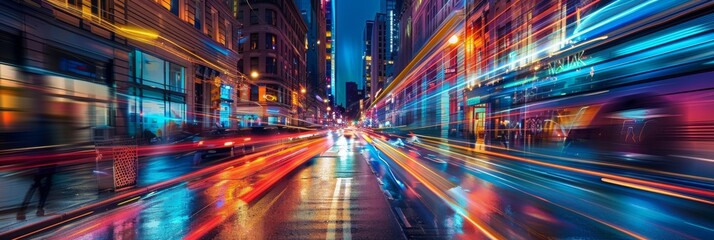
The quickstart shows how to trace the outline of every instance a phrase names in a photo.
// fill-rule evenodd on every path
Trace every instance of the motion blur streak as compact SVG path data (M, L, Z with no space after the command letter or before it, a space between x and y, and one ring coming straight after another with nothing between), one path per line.
M464 209L459 206L454 199L450 197L446 191L454 186L433 171L407 155L390 146L383 141L375 139L372 142L376 147L382 151L403 168L416 178L435 194L441 198L448 206L454 209L454 211L461 215L482 232L487 237L491 239L506 239L482 221L473 217ZM412 164L416 164L420 168L414 168Z
M235 178L263 172L264 176L251 187L236 195L226 199L222 206L216 210L220 214L216 214L208 220L200 222L200 226L192 230L185 235L184 239L200 239L206 234L226 221L227 218L235 214L234 208L247 205L256 198L260 196L277 182L296 168L304 163L312 157L328 149L332 145L324 138L309 141L298 145L289 147L268 156L263 157L244 165L231 169L226 173Z
M711 197L714 196L714 192L705 190L692 188L664 183L639 179L621 176L595 171L577 168L544 162L532 159L515 156L507 154L488 151L477 151L479 152L505 158L551 167L595 176L601 177L605 177L648 185L695 194ZM682 195L676 195L679 196L686 197L686 199L698 201L711 204L712 202L691 197L687 197ZM450 147L459 148L464 148L464 147L453 145L449 145ZM664 194L662 191L652 191L657 193ZM426 146L422 144L417 143L417 145ZM474 149L466 149L470 151ZM704 179L709 181L709 178Z
M696 201L712 205L714 205L714 201L711 201L697 198L676 193L664 190L654 188L621 181L604 178L603 177L601 181L614 184L628 187L641 190L657 193L665 195L677 197L694 201Z

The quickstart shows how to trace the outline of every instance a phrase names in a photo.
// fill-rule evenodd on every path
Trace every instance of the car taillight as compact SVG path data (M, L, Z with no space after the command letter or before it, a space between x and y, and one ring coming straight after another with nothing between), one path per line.
M235 143L231 141L227 142L226 143L225 141L224 146L231 146Z
M201 146L205 143L203 141L199 141L197 144L197 146Z

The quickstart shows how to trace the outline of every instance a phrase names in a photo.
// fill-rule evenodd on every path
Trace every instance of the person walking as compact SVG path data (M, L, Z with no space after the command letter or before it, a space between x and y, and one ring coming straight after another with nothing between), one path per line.
M44 216L45 212L44 208L46 203L49 196L52 184L52 176L55 174L57 166L53 164L51 165L43 166L39 167L33 179L33 183L28 190L22 203L19 211L17 215L17 220L25 220L25 213L34 195L35 191L39 190L39 198L37 206L36 216Z

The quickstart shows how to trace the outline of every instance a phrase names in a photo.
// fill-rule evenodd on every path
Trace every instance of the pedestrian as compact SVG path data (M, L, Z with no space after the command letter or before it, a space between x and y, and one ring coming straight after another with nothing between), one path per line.
M44 208L47 201L52 184L52 177L56 171L57 166L54 164L51 165L43 166L39 167L33 179L33 183L28 190L23 201L19 211L17 215L17 220L25 220L25 212L36 190L39 190L39 198L38 202L36 216L44 216L45 212Z

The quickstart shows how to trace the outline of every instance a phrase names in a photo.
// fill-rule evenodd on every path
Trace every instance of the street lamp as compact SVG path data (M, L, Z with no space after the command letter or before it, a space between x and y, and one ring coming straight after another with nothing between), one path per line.
M307 93L306 92L306 89L305 88L301 88L300 92L303 94Z
M256 71L252 71L250 75L251 75L252 79L253 77L254 79L259 77L259 73Z
M453 45L458 43L459 39L457 35L452 35L449 39L449 41L448 39L449 44Z

